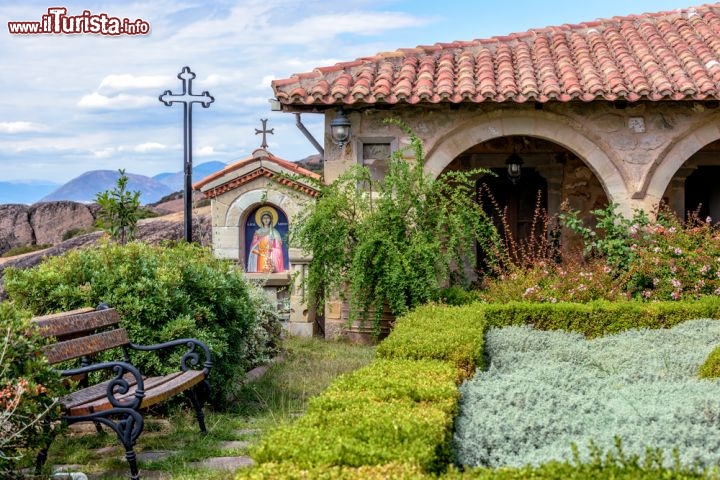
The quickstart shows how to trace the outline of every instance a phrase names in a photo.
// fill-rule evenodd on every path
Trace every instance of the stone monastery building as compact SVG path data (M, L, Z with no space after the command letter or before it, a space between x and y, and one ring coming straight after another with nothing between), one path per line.
M478 179L478 190L489 188L499 203L507 207L511 230L520 237L528 230L537 201L551 216L559 212L562 203L585 214L614 202L622 214L629 216L638 208L653 215L663 201L681 217L691 210L720 221L720 2L680 10L601 19L585 23L542 28L498 37L407 48L323 67L272 82L276 109L292 113L325 115L324 180L330 183L354 163L368 165L375 176L381 176L391 152L409 142L402 130L383 121L388 118L400 119L423 140L426 154L425 170L436 177L445 171L487 167L499 173L497 177ZM285 197L264 197L245 192L230 209L212 211L225 215L216 230L224 239L219 247L225 256L247 257L247 222L266 201L284 218L291 218L294 206L284 206ZM330 124L341 118L348 118L352 134L343 144L332 141ZM513 175L508 175L508 164L513 164Z

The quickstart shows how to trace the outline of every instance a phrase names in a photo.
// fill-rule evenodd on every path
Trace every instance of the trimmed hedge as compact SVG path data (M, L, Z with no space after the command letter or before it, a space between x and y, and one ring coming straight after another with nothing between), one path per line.
M530 325L541 330L563 330L581 333L590 339L612 333L617 333L633 328L670 328L688 319L707 318L720 319L720 298L708 297L693 302L647 302L627 301L621 302L597 301L586 303L546 303L510 302L503 304L485 304L480 308L484 313L484 319L491 327L499 327L515 325ZM474 314L473 310L467 310L468 314Z
M323 393L309 402L307 413L296 422L279 428L270 433L251 452L257 463L276 462L291 462L300 467L381 465L394 462L416 464L428 471L441 471L450 463L453 421L456 414L459 394L455 384L459 379L458 372L450 363L438 361L379 360L355 372L342 376Z
M717 346L708 356L704 363L699 367L698 372L698 378L715 379L720 377L720 346Z
M552 462L535 467L489 469L475 468L460 472L450 465L452 458L449 442L458 400L456 384L472 375L477 367L484 368L484 335L489 328L513 325L531 325L538 329L575 331L591 338L639 327L669 328L691 318L720 318L720 299L708 298L695 302L593 302L584 304L511 302L506 304L477 303L458 307L427 305L399 318L391 334L377 348L377 360L367 367L339 378L322 394L309 402L308 412L295 423L283 426L270 433L251 452L258 465L238 473L236 480L285 479L390 479L515 480L526 479L547 480L582 479L597 480L609 478L632 480L720 478L719 474L687 467L663 468L660 453L649 451L644 461L635 457L597 451L590 463Z
M377 348L377 358L432 359L451 362L458 368L464 378L470 378L477 367L483 369L484 334L487 329L485 318L485 305L478 303L461 307L451 307L435 305L423 306L398 319L391 333Z

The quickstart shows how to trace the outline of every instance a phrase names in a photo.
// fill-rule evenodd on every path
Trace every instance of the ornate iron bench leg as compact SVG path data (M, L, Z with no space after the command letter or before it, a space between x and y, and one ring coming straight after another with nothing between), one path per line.
M105 425L112 429L117 435L125 450L125 456L130 468L131 480L138 480L140 479L136 453L134 451L134 446L143 429L144 422L141 414L132 409L126 408L114 408L93 415L74 417L66 417L65 420L69 423L75 423L85 421L91 421L97 424L100 423ZM119 420L113 419L119 417Z
M43 420L43 431L45 435L45 441L37 455L36 459L35 470L35 475L40 476L43 467L47 459L48 453L49 448L55 436L51 433L50 422L47 418Z
M186 391L185 394L189 399L195 411L200 430L202 434L206 435L207 433L205 422L205 417L203 409L205 403L209 395L210 385L206 379L191 389Z

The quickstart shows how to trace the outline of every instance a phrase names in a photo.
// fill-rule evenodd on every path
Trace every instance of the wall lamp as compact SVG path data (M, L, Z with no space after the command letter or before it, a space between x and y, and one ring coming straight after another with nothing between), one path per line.
M506 159L505 163L507 166L507 174L510 181L515 185L519 179L521 175L521 167L523 163L522 159L515 151Z
M346 117L342 106L340 106L330 125L332 142L342 148L349 140L351 132L351 121Z

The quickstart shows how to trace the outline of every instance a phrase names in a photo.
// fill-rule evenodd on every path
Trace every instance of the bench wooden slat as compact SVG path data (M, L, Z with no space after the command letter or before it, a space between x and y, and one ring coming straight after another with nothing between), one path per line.
M202 371L191 370L193 371L178 372L164 376L156 377L150 377L144 380L145 396L140 407L145 408L161 402L180 392L181 392L201 382L205 377ZM64 398L62 402L66 409L66 414L70 416L80 416L110 409L112 406L106 397L104 397L82 403L70 405L66 403ZM115 397L121 402L126 399L130 402L133 398L135 393L135 385L125 394Z
M121 328L60 342L44 347L43 351L50 364L55 364L63 361L77 358L101 352L105 350L129 344L129 339L126 330Z
M107 387L110 381L105 381L73 392L61 398L60 403L65 410L67 410L83 403L90 402L107 396ZM128 382L130 386L134 386L136 382L135 376L131 374L125 374L124 379Z
M41 336L45 338L52 337L62 340L68 337L74 337L106 327L119 324L120 322L120 317L116 310L112 309L98 310L91 308L85 308L67 312L37 317L33 319L33 323L39 327Z

